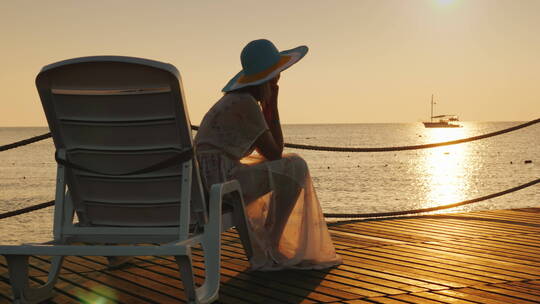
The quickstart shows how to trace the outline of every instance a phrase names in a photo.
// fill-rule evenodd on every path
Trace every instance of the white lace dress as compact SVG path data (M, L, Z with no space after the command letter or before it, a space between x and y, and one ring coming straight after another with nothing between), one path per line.
M208 187L215 183L233 179L239 180L243 190L249 224L251 228L254 254L250 261L253 270L277 270L289 268L316 269L331 267L340 263L341 259L336 253L318 200L314 189L307 165L303 159L295 154L285 154L281 160L269 161L253 152L253 143L268 128L258 103L251 95L243 93L230 93L221 98L204 117L195 139L203 179Z

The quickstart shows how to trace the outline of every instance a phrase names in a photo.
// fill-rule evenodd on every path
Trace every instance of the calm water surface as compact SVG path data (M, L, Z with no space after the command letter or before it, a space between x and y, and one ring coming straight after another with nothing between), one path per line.
M395 211L437 206L478 197L503 190L536 179L540 176L540 124L492 138L458 145L413 151L362 153L307 151L290 149L286 151L301 154L309 164L318 196L325 212L365 213ZM461 122L464 128L438 129L425 129L421 123L384 124L289 125L283 127L286 142L315 145L361 147L400 146L437 142L478 135L516 125L520 122ZM0 153L0 213L51 200L54 196L55 174L54 149L50 139ZM42 210L0 221L2 242L41 241L49 239L52 223L52 207ZM508 195L443 212L449 212L527 207L540 207L540 184ZM48 128L0 128L0 145L48 132ZM532 160L531 164L525 164L524 160Z

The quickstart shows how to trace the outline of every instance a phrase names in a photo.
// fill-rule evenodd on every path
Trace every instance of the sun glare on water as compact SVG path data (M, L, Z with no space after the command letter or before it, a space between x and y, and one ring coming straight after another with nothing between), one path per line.
M433 207L461 201L466 199L466 189L469 185L469 173L467 169L470 161L468 154L469 150L468 145L455 145L439 147L426 151L426 157L423 166L423 170L425 175L425 185L428 190L424 207ZM445 128L435 129L428 129L428 142L441 142L463 138L468 136L466 128Z

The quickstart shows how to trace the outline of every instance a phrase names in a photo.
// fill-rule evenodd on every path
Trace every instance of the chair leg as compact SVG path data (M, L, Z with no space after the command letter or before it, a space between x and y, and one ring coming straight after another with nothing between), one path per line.
M194 281L193 268L191 257L191 249L187 249L186 255L174 256L179 267L180 274L186 296L189 303L212 303L217 300L219 296L220 274L220 229L222 224L218 223L219 226L210 230L215 230L210 235L208 239L203 239L201 244L204 252L205 274L204 284L197 289Z
M234 220L236 227L238 233L248 260L250 260L253 254L251 239L251 231L248 226L247 220L244 207L243 199L240 194L239 197L231 201L233 208L233 212Z
M186 293L190 303L211 303L217 300L219 296L220 278L220 266L221 232L222 224L221 217L222 199L223 187L215 184L211 193L209 203L209 217L207 222L204 227L204 232L200 241L204 253L205 273L205 279L203 285L195 289L195 285L193 282L193 277L191 257L191 249L187 248L184 256L175 256L179 266Z
M204 284L196 290L198 298L201 303L211 303L217 300L219 296L220 278L220 265L221 259L220 252L221 246L220 242L221 224L219 224L217 231L211 232L208 239L203 240L201 244L204 252L205 276Z
M179 268L180 276L184 286L184 291L186 295L188 303L198 303L196 294L195 289L195 285L193 272L193 268L191 257L191 251L192 250L188 249L188 255L175 256L176 261Z
M52 297L52 291L58 277L62 265L63 257L61 256L53 257L47 281L43 286L30 288L29 283L28 270L29 266L28 261L29 256L23 255L5 255L8 265L10 281L12 286L13 291L14 303L28 304L41 302L51 297Z

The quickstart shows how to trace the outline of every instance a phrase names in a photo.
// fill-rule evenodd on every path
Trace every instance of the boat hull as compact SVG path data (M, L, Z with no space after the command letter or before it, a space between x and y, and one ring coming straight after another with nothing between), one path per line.
M457 128L462 127L461 125L449 123L447 122L423 122L425 128Z

